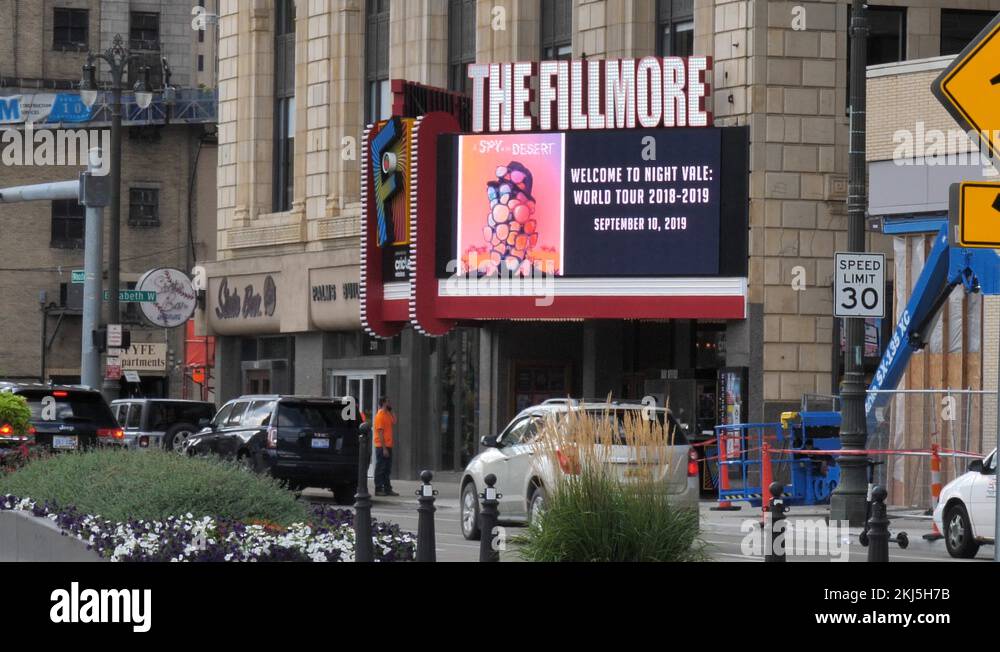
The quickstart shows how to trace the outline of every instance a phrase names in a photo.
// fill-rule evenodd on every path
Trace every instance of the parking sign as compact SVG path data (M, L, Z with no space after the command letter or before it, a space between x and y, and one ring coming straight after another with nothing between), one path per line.
M837 253L835 260L835 317L885 318L885 254Z

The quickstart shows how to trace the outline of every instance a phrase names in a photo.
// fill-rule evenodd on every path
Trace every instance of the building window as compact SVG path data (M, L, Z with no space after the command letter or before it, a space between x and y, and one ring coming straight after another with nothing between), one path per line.
M867 12L870 33L868 39L868 66L904 61L906 57L906 7L869 6Z
M60 249L82 249L84 245L85 221L85 207L79 204L77 200L70 199L66 200L53 200L51 207L51 234L50 247Z
M53 24L53 48L57 50L86 50L88 46L89 28L89 9L80 9L55 8Z
M159 190L152 188L130 188L129 225L133 227L160 227L159 206Z
M296 18L294 0L280 0L277 6L275 30L275 92L273 178L273 211L284 212L291 210L294 191L294 152L296 99L295 94L295 36Z
M941 16L941 56L958 54L997 16L997 12L991 11L961 10L943 9Z
M676 56L685 57L692 56L694 52L694 23L693 0L659 0L657 21L658 27L657 42L657 50L660 56Z
M130 49L135 50L151 50L156 51L160 50L160 14L152 12L130 12Z
M389 25L390 13L388 0L367 0L366 5L366 114L367 122L372 124L391 117L392 97L389 76Z
M543 60L565 60L572 58L572 0L541 0L541 54Z
M869 33L867 45L868 49L868 66L904 61L906 57L906 7L889 7L868 5L866 13L868 20ZM852 7L848 6L848 26L846 107L850 108L851 94L851 43Z
M476 0L449 0L448 30L449 89L453 91L470 93L471 85L467 73L467 66L476 61Z

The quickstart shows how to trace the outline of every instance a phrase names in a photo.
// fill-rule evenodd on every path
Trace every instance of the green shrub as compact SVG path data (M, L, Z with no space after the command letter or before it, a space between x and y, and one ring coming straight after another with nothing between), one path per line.
M526 534L515 539L524 560L544 562L685 562L706 560L705 546L699 537L699 518L697 509L675 506L660 477L678 461L672 459L672 435L662 423L629 416L619 425L613 417L589 416L571 411L566 419L549 419L543 426L537 441L537 458L547 459L551 468L564 470L549 478L545 511L532 522ZM621 480L609 458L614 448L622 448L621 443L636 456L635 470L646 471L627 481Z
M526 560L544 562L673 562L700 561L705 559L704 546L699 540L699 521L697 511L673 506L663 491L644 491L620 482L607 473L585 468L574 481L560 483L558 490L548 497L545 511L516 542L520 547L520 555Z
M0 479L0 494L31 498L40 503L52 502L61 507L73 506L84 513L101 516L112 521L125 521L131 519L160 520L189 513L196 517L209 516L246 522L259 521L285 525L308 520L308 508L271 478L254 474L235 464L211 458L193 458L157 451L100 450L86 453L62 454L31 462L23 468Z
M29 434L30 422L31 413L25 398L20 396L4 392L0 392L0 426L9 425L14 429L12 434L21 436Z

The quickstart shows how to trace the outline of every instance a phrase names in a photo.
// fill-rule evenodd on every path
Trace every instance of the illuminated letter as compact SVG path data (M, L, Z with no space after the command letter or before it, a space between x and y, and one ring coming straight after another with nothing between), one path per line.
M692 127L708 127L708 114L704 110L704 99L706 95L706 86L702 79L704 72L712 68L711 59L704 57L689 57L688 62L688 99L689 113L688 125Z
M662 72L658 58L652 57L645 57L638 63L637 79L637 107L639 124L645 128L653 128L659 126L661 121L663 105L662 98Z
M636 96L635 59L626 59L619 61L605 61L605 85L607 124L607 128L636 128Z
M687 127L687 99L684 91L686 84L686 73L684 61L681 57L670 57L663 60L663 70L664 90L663 94L664 108L663 122L665 127Z
M553 117L553 105L557 99L556 89L553 83L553 79L558 73L558 66L556 61L546 61L539 64L539 110L540 129L544 131L548 131L552 129Z
M485 82L490 73L490 66L486 64L470 64L468 67L468 77L473 80L473 94L472 98L473 102L472 128L474 133L482 133L484 130L484 119L486 108L486 93Z
M530 82L534 66L530 63L515 63L513 67L513 127L514 131L531 131L533 127L533 121L530 110L531 95Z

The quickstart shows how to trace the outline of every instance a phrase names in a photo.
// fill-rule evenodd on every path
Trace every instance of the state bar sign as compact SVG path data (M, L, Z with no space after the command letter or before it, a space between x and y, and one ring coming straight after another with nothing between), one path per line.
M837 253L835 259L835 316L839 318L885 318L885 254Z

